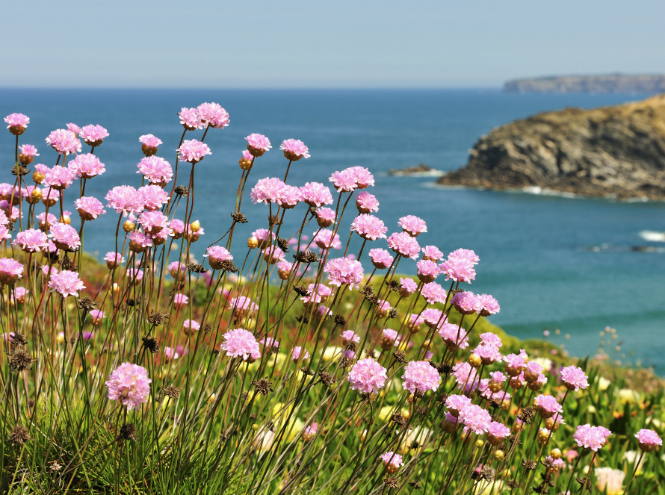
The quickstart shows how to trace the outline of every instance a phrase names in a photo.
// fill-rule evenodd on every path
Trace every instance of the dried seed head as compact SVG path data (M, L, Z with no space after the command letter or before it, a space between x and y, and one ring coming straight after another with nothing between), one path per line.
M391 417L391 421L400 426L402 426L406 424L406 418L400 413L393 413Z
M338 314L334 317L334 321L336 325L338 325L342 326L346 324L346 320L344 317L344 316Z
M23 346L27 344L27 340L25 336L17 332L18 333L15 333L11 340L14 344Z
M180 186L175 187L174 192L176 196L188 196L189 192L187 187L183 185L178 185Z
M288 252L288 240L283 238L278 238L277 241L278 246L284 253Z
M239 271L238 269L233 262L233 261L229 260L225 260L220 263L220 270L234 273Z
M310 295L310 291L306 288L303 286L295 286L293 289L298 295L302 297L306 297Z
M522 462L522 466L527 470L532 470L536 469L537 465L536 461L529 460L527 459L523 459Z
M387 318L397 318L399 314L398 310L395 308L391 308L393 309L390 309L387 316L389 317Z
M143 346L147 349L153 354L156 354L159 350L159 346L156 338L146 336L142 338Z
M269 215L268 218L268 222L270 227L272 227L276 225L281 225L282 223L278 215Z
M148 317L148 321L152 324L156 326L158 326L163 324L167 322L170 316L166 313L152 311L150 316Z
M390 290L394 292L398 292L401 288L401 284L398 282L394 280L391 280L387 285L389 290Z
M84 296L78 300L78 307L82 310L88 312L96 308L97 303L94 301L88 296Z
M530 424L532 423L534 418L535 418L535 411L530 407L525 407L517 417L524 423L526 424Z
M23 446L27 442L31 440L31 436L29 435L29 431L21 425L16 425L12 430L8 438L9 443L16 446Z
M262 378L256 381L251 382L256 388L258 393L265 396L266 395L273 390L271 384L268 380Z
M495 470L489 466L485 465L481 468L481 469L479 477L481 480L492 481L494 480L495 476Z
M124 424L120 429L118 437L118 441L126 441L130 440L135 441L137 438L137 430L135 424Z
M10 369L15 372L20 372L31 368L31 365L34 360L30 354L26 351L22 349L17 349L11 356L9 362Z
M203 265L194 263L189 263L187 266L188 270L190 270L190 272L197 273L204 273L207 271L205 267Z
M393 356L397 362L404 364L406 361L406 356L405 352L401 351L395 351L394 353L393 351Z
M316 253L309 251L306 252L305 263L309 264L319 262L320 258Z
M233 218L234 222L243 224L248 222L248 221L243 213L239 212L237 213L231 213L231 217Z
M384 479L384 484L389 488L398 488L400 485L399 479L395 477L391 476L389 476Z
M369 285L364 285L360 291L362 294L366 296L373 295L374 293L373 287Z
M327 372L321 371L319 373L319 377L321 381L325 386L329 388L332 384L334 384L336 380L333 375Z
M212 325L208 323L206 323L203 325L203 329L205 333L211 333L212 331Z
M303 320L305 324L307 324L311 321L307 317L303 315L304 316L297 316L296 319L299 322L303 322Z
M61 470L63 466L56 461L54 461L50 464L49 469L52 473L55 473Z
M172 399L177 399L182 391L180 389L174 386L167 386L162 389L162 394L166 397L168 397Z

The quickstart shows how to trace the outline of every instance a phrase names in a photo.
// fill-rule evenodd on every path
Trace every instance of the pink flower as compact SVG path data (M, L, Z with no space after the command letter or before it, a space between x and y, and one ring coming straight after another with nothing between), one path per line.
M332 293L331 289L325 285L321 284L316 285L314 284L309 284L308 289L308 295L300 298L304 304L313 303L318 304L325 301Z
M311 441L318 429L318 424L315 422L305 428L303 431L302 437L304 441Z
M244 329L233 329L223 335L224 341L220 346L221 350L226 351L227 355L228 356L233 358L240 357L245 361L253 355L260 355L259 344L252 333Z
M418 217L412 215L408 215L399 219L398 226L402 227L403 231L407 233L413 237L415 237L421 233L427 232L427 227L425 221Z
M448 347L453 350L458 349L456 348L464 349L468 347L468 339L466 330L465 330L457 325L448 323L443 323L438 330L439 335L441 336Z
M180 119L180 123L188 130L192 131L198 129L200 129L204 127L201 117L198 112L196 108L184 108L184 106L179 114Z
M481 343L493 345L498 348L502 347L502 342L500 338L496 334L489 332L481 334L480 335Z
M78 297L78 291L84 289L85 287L83 283L79 278L78 273L67 270L62 270L61 272L52 274L48 285L53 290L59 293L62 297L66 297L70 295Z
M22 264L11 258L0 258L0 284L9 285L13 285L17 280L23 276L24 267Z
M37 152L37 148L35 146L28 144L26 144L19 147L20 153L20 154L26 156L31 157L40 156Z
M283 141L280 147L281 150L283 150L284 156L291 161L297 161L303 158L307 159L311 156L308 152L308 148L302 141L294 139L288 139Z
M448 409L453 416L458 417L460 412L466 407L472 403L471 399L463 395L450 395L445 399L445 404Z
M7 240L11 239L11 234L7 226L8 225L1 225L0 223L0 241L3 240Z
M150 236L146 235L144 232L136 231L132 231L127 237L129 240L129 248L135 252L143 252L145 249L153 246L153 242Z
M426 361L411 361L406 366L402 378L404 381L403 385L405 389L414 394L418 393L424 395L428 390L435 391L439 388L440 378L438 372Z
M186 319L183 323L183 328L185 329L185 333L189 335L196 331L200 330L200 325L199 323L195 321L190 319Z
M387 452L379 457L390 474L394 474L399 468L404 465L403 463L402 456L398 454L391 452Z
M105 166L95 155L88 153L87 154L78 155L78 156L68 163L68 168L71 170L79 177L89 179L105 172Z
M300 346L295 346L292 351L291 356L292 361L296 362L300 360L302 355L302 361L307 360L311 357L308 351L304 349Z
M481 434L489 430L492 420L489 412L479 406L474 404L470 404L461 410L459 414L459 420L470 430L477 434Z
M362 191L358 193L356 200L356 205L359 212L363 214L366 214L374 212L378 212L379 208L379 203L375 196L366 191Z
M333 199L329 188L320 183L312 182L308 182L300 188L302 199L305 203L312 207L320 207L324 205L328 205L333 203Z
M421 294L429 304L444 303L447 298L447 293L437 282L431 282L426 284L422 286Z
M555 397L548 395L541 395L543 394L537 396L534 400L534 406L537 411L542 417L547 418L551 417L558 413L559 414L563 413L562 407L557 401Z
M182 307L186 306L189 302L189 298L185 295L180 293L176 293L178 294L175 294L173 302L175 307Z
M245 138L248 143L247 148L251 155L255 157L260 157L267 151L272 148L269 139L265 136L257 133L253 133Z
M108 201L107 206L113 208L118 213L128 214L129 213L140 213L143 209L143 199L136 189L130 186L116 186L108 192L105 198Z
M229 125L230 120L228 112L218 104L213 102L214 103L206 103L200 104L197 108L198 113L203 124L208 125L213 128L223 128Z
M464 249L459 249L449 254L447 259L441 266L443 273L446 274L446 280L453 280L459 282L465 282L469 283L475 279L475 272L474 265L478 263L479 259L473 251Z
M466 392L469 392L478 388L479 382L477 371L471 367L469 363L463 362L459 362L453 366L453 373L458 388Z
M427 246L423 248L422 247L423 257L424 260L434 261L434 262L438 261L443 257L443 253L435 246Z
M213 269L218 269L222 268L222 262L227 261L233 260L233 257L227 249L223 247L219 246L209 246L206 252L203 256L205 257L209 257L209 263Z
M285 255L281 248L277 246L270 246L265 249L262 252L264 256L264 260L272 265L285 259Z
M511 354L504 356L504 360L506 363L506 372L511 376L516 376L523 372L526 366L527 360L528 362L528 357L525 351L521 349L520 354Z
M32 253L40 251L47 246L48 238L46 234L39 230L35 229L29 229L18 233L17 232L16 238L12 244L20 247L23 251Z
M271 244L271 243L276 237L275 233L267 229L258 229L251 234L260 242L258 247L262 249L266 247Z
M359 189L363 189L369 186L374 186L375 181L373 175L365 167L355 166L345 169L349 171L354 175L357 188Z
M109 379L106 383L108 390L108 398L111 400L117 400L129 410L136 408L147 401L150 390L150 384L152 380L148 377L147 370L141 366L125 362L110 374Z
M357 233L362 239L373 241L380 238L386 238L385 233L387 232L387 228L380 219L372 215L364 214L359 214L354 220L351 225L351 231Z
M349 169L346 169L342 171L337 171L332 174L329 180L333 182L334 186L338 192L351 192L355 190L357 186L356 176L354 172Z
M275 339L272 337L265 337L259 341L259 343L268 348L267 352L277 351L279 348L280 342Z
M510 435L510 429L501 423L492 420L487 430L488 438L492 444L497 445Z
M479 302L475 295L469 291L454 294L451 302L460 313L467 315L475 313L480 311L481 307Z
M160 232L160 231L168 226L168 217L160 211L156 210L154 211L146 211L142 213L138 219L143 228L146 233L151 234L155 234Z
M70 123L66 125L67 129L68 130L72 132L78 137L79 133L81 132L81 128L77 125L73 123Z
M431 328L436 328L441 322L445 322L446 319L442 311L434 308L429 308L422 311L421 316L427 326Z
M420 247L417 241L406 232L394 233L389 236L387 240L389 247L395 252L406 258L417 259L420 254Z
M583 448L588 448L596 452L606 444L608 437L612 435L610 431L603 427L594 427L589 424L578 426L576 431L573 436L574 439L578 445Z
M580 389L585 389L589 386L588 382L587 377L582 369L571 365L572 366L565 367L561 370L560 375L562 381L568 390L572 390L576 391Z
M23 287L16 287L11 293L11 300L19 304L23 304L27 295L29 291Z
M103 205L100 201L93 197L87 197L83 196L75 201L75 206L80 215L83 220L92 220L98 218L101 214L105 214L106 212L103 207Z
M108 137L109 135L106 129L99 125L89 125L82 127L78 133L79 138L84 140L87 144L94 147L98 146L102 144L104 138Z
M23 133L29 124L30 120L26 115L18 113L12 113L4 118L4 121L8 124L7 128L9 129L12 134L19 135Z
M238 296L237 298L233 298L228 302L233 312L240 317L244 316L248 314L252 314L257 312L259 308L257 304L253 302L250 298L243 296Z
M386 328L382 330L382 340L383 340L390 343L390 345L394 344L398 336L398 334L395 330Z
M64 250L75 251L80 245L80 238L75 228L63 223L56 223L50 227L50 236L57 247Z
M401 297L407 297L414 293L418 289L418 285L413 279L407 278L400 278L400 286L401 284L400 293Z
M639 448L645 452L650 452L658 449L662 444L662 440L655 431L648 429L642 429L635 435L636 439L637 437Z
M441 270L440 269L436 262L430 260L426 260L422 260L417 262L417 269L418 277L422 282L427 283L433 282L434 280L439 274Z
M348 380L350 384L350 389L358 391L365 394L370 394L375 393L379 390L384 387L387 379L387 370L375 360L371 358L367 358L356 361L348 375Z
M207 144L201 142L193 139L194 140L185 140L180 147L177 149L180 159L193 164L200 162L206 155L212 155L211 151Z
M347 345L352 342L357 343L361 342L360 341L360 336L355 333L355 332L351 330L347 330L343 332L342 332L341 336L343 340L344 345Z
M534 361L529 361L524 370L524 375L525 379L528 383L535 381L542 372L543 368L541 365Z
M141 282L144 276L144 274L143 270L135 268L129 268L126 273L127 278L130 280L130 283L136 283Z
M300 188L284 184L280 192L277 202L281 207L285 209L289 209L293 208L298 204L302 197L299 189Z
M269 204L270 203L277 203L280 198L283 189L285 185L279 178L263 178L258 181L255 187L251 191L250 196L254 204L259 203Z
M45 177L43 184L57 190L63 190L70 186L76 177L76 171L56 165L45 173Z
M294 265L290 262L286 261L282 261L278 263L277 262L278 276L283 280L287 280L291 273L293 266Z
M148 135L144 135L140 136L139 141L140 142L144 145L150 148L158 148L158 146L162 144L162 141L158 138L151 134L146 134Z
M144 178L150 181L151 184L163 186L173 178L173 171L171 165L167 161L160 157L154 156L150 156L142 159L139 163L137 173L143 174Z
M374 266L378 269L385 269L392 265L393 261L393 258L387 250L379 248L369 250L369 254L370 258Z
M159 209L168 202L169 198L168 193L158 186L156 185L150 185L142 187L137 190L137 194L140 198L141 202L146 209L151 210L155 210Z
M502 361L502 356L498 348L491 344L482 344L478 346L473 350L473 353L479 356L482 360L483 364L488 365L498 361Z
M46 139L46 143L52 146L58 153L66 155L81 152L81 143L74 133L68 130L59 129L50 133Z
M113 252L107 252L104 259L107 263L107 267L110 269L120 266L125 260L121 253Z
M482 308L479 312L480 315L486 317L499 312L500 311L500 307L496 299L490 295L485 294L475 296L478 300L479 306L482 306Z
M332 230L327 229L323 229L314 233L313 241L319 248L324 249L341 249L341 244L339 235L335 234Z
M330 260L325 266L324 270L327 274L331 284L338 286L345 284L349 284L351 289L357 288L362 281L364 273L361 263L356 260L352 260L347 257L345 258L338 258Z
M317 209L316 214L317 222L320 227L325 228L329 227L335 223L336 219L336 215L335 211L329 208L324 208Z

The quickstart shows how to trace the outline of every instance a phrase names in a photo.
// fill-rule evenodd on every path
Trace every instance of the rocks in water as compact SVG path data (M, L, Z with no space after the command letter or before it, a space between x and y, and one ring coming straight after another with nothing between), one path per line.
M439 177L445 174L443 172L433 168L425 164L419 164L419 165L408 167L401 169L390 169L388 172L389 175L396 176L403 176L426 177Z
M560 193L612 197L623 199L634 198L660 200L665 199L665 95L658 95L639 102L588 110L569 108L559 111L543 113L498 127L479 139L471 150L468 165L458 170L446 174L437 180L437 184L493 189L515 189L556 191Z

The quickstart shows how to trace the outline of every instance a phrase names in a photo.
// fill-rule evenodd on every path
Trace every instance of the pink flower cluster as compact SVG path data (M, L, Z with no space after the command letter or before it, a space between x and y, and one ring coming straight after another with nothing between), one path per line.
M180 159L193 164L200 162L206 155L211 155L212 153L208 145L197 140L194 139L190 140L185 140L179 148L177 149Z
M153 381L148 377L147 370L141 366L125 362L110 374L109 379L106 383L108 390L108 399L118 401L129 410L136 408L147 401L150 390L150 383Z
M86 144L94 147L99 146L103 141L109 134L105 128L99 125L88 125L81 128L78 133L78 138L83 139Z
M88 153L79 155L71 161L69 162L68 167L71 170L80 178L89 179L102 174L105 172L105 166L95 155Z
M402 230L407 233L413 237L417 236L421 233L427 232L427 227L425 221L418 217L413 215L409 215L399 219L398 226L402 227Z
M393 262L393 258L387 250L379 248L369 250L369 254L370 258L374 266L378 269L385 269L389 267Z
M142 174L145 179L149 180L151 184L163 186L173 178L173 171L169 162L160 157L154 156L144 157L139 163L137 173Z
M374 177L366 168L357 166L345 169L341 171L337 171L332 174L329 180L333 182L334 186L338 192L351 192L357 189L363 189L374 184Z
M255 359L260 356L259 344L253 334L247 330L243 329L233 329L223 335L224 341L220 346L221 350L225 351L229 357L235 358L240 357L245 361L250 358Z
M228 112L218 104L213 102L214 103L202 103L196 109L199 115L201 122L204 126L209 126L213 128L224 128L229 125L230 119Z
M572 365L563 368L560 372L560 377L567 389L576 391L580 389L585 389L589 386L586 374L582 369Z
M406 366L404 370L404 375L402 376L404 388L414 394L416 393L424 395L427 391L435 391L439 388L440 376L436 369L432 367L428 361L411 361Z
M52 131L46 139L46 143L53 147L59 154L67 155L81 152L81 142L72 131L61 129Z
M378 212L379 208L379 203L375 196L370 193L366 191L362 191L357 194L356 199L356 205L359 213L368 214L374 212Z
M387 228L381 220L373 215L365 214L360 214L352 222L350 230L357 233L363 239L372 241L386 237Z
M601 426L597 427L592 426L589 424L578 426L576 431L573 436L573 437L577 444L581 447L590 449L596 452L606 444L608 437L613 434L606 428Z
M412 236L405 232L400 233L393 233L387 238L388 245L393 251L405 258L417 259L420 254L420 247L417 241Z
M282 150L286 158L292 161L296 161L302 158L306 159L310 157L308 150L308 148L302 141L294 139L288 139L283 141L279 149Z
M331 284L338 286L345 284L350 285L350 289L357 288L362 281L364 273L362 264L356 260L349 259L348 257L331 259L325 266L324 270L327 274Z
M478 256L471 250L459 249L449 254L447 260L442 263L441 267L443 272L446 276L446 280L453 280L457 282L465 282L469 283L475 279L475 266L479 260Z
M332 195L329 188L320 183L314 182L308 182L299 189L302 197L302 201L312 207L319 207L332 204L333 200Z
M348 375L348 379L351 390L356 390L363 393L368 394L376 393L380 389L384 387L387 379L387 370L375 360L371 358L365 358L357 361L352 368Z
M251 155L255 157L261 156L267 151L272 148L270 141L266 136L257 133L253 133L245 138L248 143L247 148Z

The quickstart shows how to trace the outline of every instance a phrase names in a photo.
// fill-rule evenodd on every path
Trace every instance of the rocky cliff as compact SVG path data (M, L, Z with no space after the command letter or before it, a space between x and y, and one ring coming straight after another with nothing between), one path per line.
M592 196L605 196L625 199L630 198L665 199L665 95L660 95L638 102L589 110L570 108L560 111L543 113L498 127L479 139L470 152L470 157L467 165L438 179L438 184L497 189L518 189L535 186L556 191Z
M665 75L627 75L615 74L613 75L587 76L572 76L544 77L528 79L520 79L506 82L503 89L507 93L628 93L632 92L653 93L665 92Z

